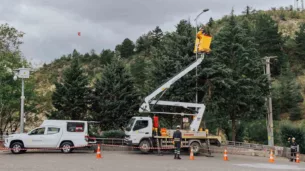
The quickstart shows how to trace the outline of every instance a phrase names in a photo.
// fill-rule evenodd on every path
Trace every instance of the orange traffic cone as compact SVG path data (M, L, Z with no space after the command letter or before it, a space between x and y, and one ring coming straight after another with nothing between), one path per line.
M298 152L296 155L296 163L300 163L300 160Z
M273 152L271 149L270 154L269 162L271 163L274 163L274 159Z
M193 148L191 148L190 153L190 160L194 160Z
M224 152L224 159L223 157L224 161L228 161L227 149L225 149Z
M98 150L97 148L96 158L98 159L102 158L100 146L100 144L98 144Z

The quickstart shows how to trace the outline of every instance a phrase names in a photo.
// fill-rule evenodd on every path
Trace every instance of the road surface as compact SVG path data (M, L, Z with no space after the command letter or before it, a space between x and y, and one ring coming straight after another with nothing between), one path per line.
M7 171L102 171L100 170L107 171L250 171L281 170L285 171L292 170L305 170L305 163L292 163L287 160L289 159L280 158L276 158L274 163L269 163L267 158L244 156L234 156L229 154L229 161L223 161L222 154L213 154L215 157L195 156L195 160L189 160L189 155L183 155L181 160L174 160L172 155L166 154L162 156L158 156L154 154L148 155L139 154L134 152L118 151L115 152L111 151L102 152L102 159L96 159L96 154L92 152L75 152L71 154L63 154L59 152L29 152L19 155L14 155L9 152L0 151L0 170Z

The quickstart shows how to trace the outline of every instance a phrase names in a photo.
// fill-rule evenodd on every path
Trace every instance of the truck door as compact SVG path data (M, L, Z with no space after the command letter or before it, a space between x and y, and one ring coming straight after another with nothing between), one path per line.
M133 131L134 137L132 141L134 142L132 143L140 143L141 139L145 138L146 137L152 137L152 126L149 125L149 121L147 120L137 120L133 128Z
M45 142L44 137L45 131L45 127L43 127L35 129L28 134L29 135L26 141L26 147L34 148L38 148L45 147L44 144Z
M55 127L51 126L49 127L47 127L47 131L45 137L44 135L45 139L45 145L48 147L53 148L57 147L57 146L62 135L62 131L59 127Z

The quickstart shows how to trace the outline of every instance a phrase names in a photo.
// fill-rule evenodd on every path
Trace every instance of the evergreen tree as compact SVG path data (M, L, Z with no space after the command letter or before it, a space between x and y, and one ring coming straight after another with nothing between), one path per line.
M135 45L134 44L130 39L126 38L122 43L122 44L118 50L120 51L120 54L122 58L128 58L132 55L134 54Z
M273 96L274 109L275 117L276 115L278 120L279 118L278 116L282 113L290 113L290 119L293 120L297 120L301 119L301 111L299 105L299 103L303 101L303 97L302 97L300 88L296 81L295 77L289 69L279 77L279 82L275 87L274 85Z
M193 52L194 46L194 29L187 20L181 20L176 27L176 31L172 33L168 33L163 36L162 41L159 48L158 48L152 52L153 58L152 62L153 68L151 72L152 74L153 83L149 84L152 91L157 88L169 79L182 71L186 67L195 61L195 56ZM196 85L195 69L179 80L163 95L162 99L165 100L187 102L195 102L195 91ZM173 126L173 124L181 124L180 122L176 123L180 116L174 116L168 115L163 117L164 123L169 127ZM160 111L177 112L189 112L182 109L176 108L175 109L167 107L161 106L156 106L156 110Z
M296 32L296 37L295 41L296 43L295 56L296 56L298 61L303 64L305 63L305 23L304 23L300 25L300 28L298 32Z
M154 47L158 47L160 44L161 40L163 36L163 33L160 27L158 25L152 32L153 37L152 42L152 44Z
M103 130L116 129L120 128L125 125L128 121L137 111L140 103L138 93L134 87L134 82L132 78L130 73L125 68L123 62L116 59L113 59L111 63L105 66L102 76L95 84L95 90L92 97L92 105L93 117L92 119L96 120L101 121L101 126Z
M52 112L49 118L53 119L84 120L87 116L88 104L89 106L88 96L91 90L87 87L89 83L87 78L84 74L79 64L78 59L73 59L71 66L64 71L62 81L55 83L56 89L52 96L52 103L56 110Z
M271 65L271 72L273 76L278 76L281 72L282 66L286 66L287 58L288 57L284 56L282 51L283 43L280 32L279 34L278 31L278 24L272 19L270 15L264 14L258 14L257 16L256 14L255 27L255 36L256 42L259 46L259 48L258 49L261 57L270 56L277 56L278 58L278 62L275 62L274 65Z
M137 39L135 49L136 47L136 51L137 53L144 52L144 53L146 56L149 55L151 49L152 41L150 37L148 37L150 36L145 34L141 36Z
M141 94L143 93L148 93L147 90L147 82L146 80L148 79L147 66L147 62L146 62L144 57L139 55L140 56L136 56L135 61L135 62L131 64L131 68L130 68L132 76L133 76L135 84L138 90ZM144 95L146 94L142 94Z
M192 26L185 20L181 20L177 26L176 32L167 34L163 37L162 48L158 49L154 54L154 58L153 62L155 67L153 71L154 78L155 82L155 87L160 85L170 78L182 71L186 67L190 64L195 61L195 56L193 52L194 44L194 34ZM194 101L195 95L195 72L194 70L177 81L173 87L164 97L167 98L172 98L172 100L187 101ZM182 92L185 96L180 96Z
M105 64L109 64L114 57L114 52L109 49L103 49L100 55L101 59L101 63L105 65Z
M231 120L232 132L232 140L236 141L237 121L241 119L245 120L250 119L256 119L264 116L263 114L265 98L268 91L268 85L267 80L262 71L262 65L259 54L255 47L254 38L247 34L247 31L238 23L236 17L232 13L229 22L225 25L215 37L212 46L213 51L212 56L205 60L204 66L206 67L201 70L201 77L205 82L206 101L209 109L209 113L215 114L217 118L225 119L229 118Z
M215 22L212 17L209 19L209 21L207 25L210 27L214 27L212 26L216 23Z
M245 11L241 12L247 16L249 16L254 13L256 12L256 10L249 6L246 6Z

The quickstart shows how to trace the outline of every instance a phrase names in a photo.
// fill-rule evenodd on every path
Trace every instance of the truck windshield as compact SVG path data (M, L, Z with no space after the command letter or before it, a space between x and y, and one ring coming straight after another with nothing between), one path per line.
M128 123L126 127L126 131L130 131L135 121L135 118L132 118Z

